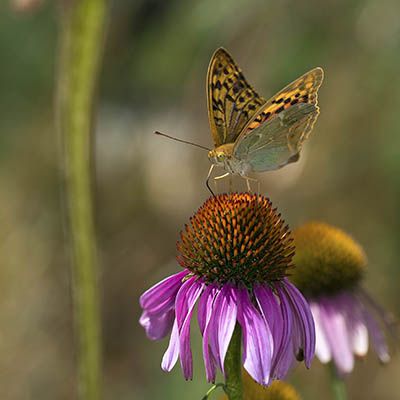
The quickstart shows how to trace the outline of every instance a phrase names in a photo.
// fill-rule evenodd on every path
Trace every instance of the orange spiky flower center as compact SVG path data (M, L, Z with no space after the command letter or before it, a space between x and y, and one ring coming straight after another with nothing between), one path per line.
M180 238L177 244L178 254L177 259L181 266L188 269L194 274L203 278L206 282L223 284L229 282L251 286L255 283L270 283L281 280L285 277L288 269L292 267L291 263L294 252L291 235L288 227L266 197L259 195L247 193L235 193L233 194L224 194L209 198L191 218L189 223L181 233Z

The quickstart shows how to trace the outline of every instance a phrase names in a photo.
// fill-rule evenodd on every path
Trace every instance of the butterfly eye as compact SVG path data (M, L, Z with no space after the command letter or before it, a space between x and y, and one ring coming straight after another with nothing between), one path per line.
M219 161L223 161L224 157L225 156L221 153L220 152L217 156L217 160Z

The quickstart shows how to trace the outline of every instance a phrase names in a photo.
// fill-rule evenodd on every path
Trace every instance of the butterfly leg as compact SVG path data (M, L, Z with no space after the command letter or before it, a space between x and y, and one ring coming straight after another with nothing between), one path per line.
M251 190L250 181L255 182L257 182L258 194L260 191L260 181L258 179L252 178L245 176L243 176L246 181L247 188L249 192L253 191Z
M224 174L216 177L214 177L215 182L216 181L222 179L230 175L230 173L228 172Z
M229 178L229 192L232 192L233 190L233 184L232 175L230 175Z
M246 179L247 190L250 192L251 192L251 188L249 179L248 178L244 178Z
M224 174L216 177L214 177L214 181L216 188L216 190L218 190L217 181L222 179L226 177L231 173L228 172Z

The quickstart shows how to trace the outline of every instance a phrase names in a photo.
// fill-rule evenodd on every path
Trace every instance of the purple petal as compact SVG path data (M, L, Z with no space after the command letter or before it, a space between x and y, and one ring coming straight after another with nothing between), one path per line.
M177 322L175 318L173 326L171 335L168 348L164 354L161 365L162 369L167 372L171 371L177 361L179 354L179 336Z
M364 356L368 353L368 330L365 322L361 305L357 297L352 294L354 293L344 293L337 296L337 300L345 316L346 320L347 328L349 332L349 337L351 349L355 355Z
M281 305L272 290L266 286L259 286L254 289L254 293L262 315L267 325L269 326L273 336L274 342L274 349L272 361L272 370L271 374L274 379L282 379L286 375L291 363L285 361L285 353L288 353L288 349L290 341L292 326L291 328L292 321L286 303Z
M190 344L190 326L191 318L195 304L203 289L204 284L193 277L189 279L183 284L176 297L176 316L179 334L179 353L181 365L185 379L192 379L193 371L192 354Z
M351 337L352 346L354 354L361 357L366 355L368 351L368 330L366 325L360 321L357 321L352 328Z
M176 294L182 285L182 280L188 273L187 269L183 271L168 277L163 280L146 291L140 298L140 304L142 308L150 313L156 314L160 312L173 306L175 301Z
M322 324L318 303L311 302L310 307L314 318L316 334L316 354L319 360L323 363L328 363L331 359L331 351L328 339L327 339L325 331Z
M224 373L224 362L227 350L236 324L237 314L237 304L235 289L232 287L226 284L220 291L215 298L211 317L209 323L209 327L208 332L210 336L210 341L214 356L217 360L220 368Z
M203 336L206 326L207 322L211 314L212 307L217 289L214 285L207 285L203 292L198 305L198 321L200 330Z
M277 357L277 362L274 373L278 379L282 379L285 377L289 370L295 362L295 356L301 346L301 340L300 335L296 329L296 325L294 322L292 307L287 295L287 293L279 289L277 290L279 297L282 314L283 326L282 328L287 340L282 341L280 353Z
M301 339L302 348L304 351L305 366L310 369L311 362L315 351L315 328L313 318L308 304L303 296L297 288L286 279L285 280L284 289L290 298L294 317L295 328L299 331Z
M268 385L270 382L270 375L273 350L273 338L270 330L259 312L254 306L251 301L248 294L247 289L243 288L237 290L238 306L238 319L242 328L243 338L243 355L244 367L254 380L263 385Z
M190 291L191 287L197 283L197 277L191 277L184 282L178 292L176 296L175 303L175 308L176 316L178 327L179 333L181 330L184 322L186 318L189 311L190 307L189 301L192 296L192 292Z
M210 319L213 312L213 305L215 297L218 292L218 288L208 285L204 291L200 299L198 307L198 319L201 332L203 336L202 349L203 347L203 356L205 364L207 382L215 382L216 372L216 363L215 359L211 353L210 355L209 336Z
M139 322L145 330L148 337L152 340L158 340L164 338L171 330L174 320L175 316L175 312L173 307L166 312L159 314L152 315L145 311L141 315Z
M398 338L398 326L397 319L392 313L387 311L379 304L363 289L360 287L356 289L355 295L359 301L366 310L369 310L371 317L374 316L375 320L378 320L382 322L387 330L393 337L396 342Z
M332 352L332 356L338 372L342 375L351 372L354 366L354 358L351 347L349 335L343 310L337 307L336 299L335 298L331 300L324 299L320 301L320 319Z
M385 337L382 330L379 325L375 319L365 307L363 307L363 312L364 320L367 326L371 339L372 344L379 358L382 363L386 363L390 361L390 357L388 349L386 342Z

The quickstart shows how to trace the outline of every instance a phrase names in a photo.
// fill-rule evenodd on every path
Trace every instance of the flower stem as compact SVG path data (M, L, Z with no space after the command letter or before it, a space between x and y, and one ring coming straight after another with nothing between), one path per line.
M339 377L335 368L333 364L331 363L330 367L331 383L332 391L334 395L335 400L346 400L347 398L346 387L343 379Z
M66 197L68 209L68 219L72 253L73 298L77 348L79 398L83 400L97 400L101 398L101 338L98 282L95 233L93 217L92 184L92 113L94 106L97 79L103 47L106 15L106 0L79 0L62 2L63 6L60 18L61 28L58 84L57 123L62 138L66 185Z
M208 400L211 394L219 387L224 387L224 384L222 383L217 383L219 384L215 384L210 388L202 399L203 400Z
M229 400L243 400L243 389L241 369L241 329L237 323L230 343L228 349L225 360L224 366L226 378L225 384L224 388Z

